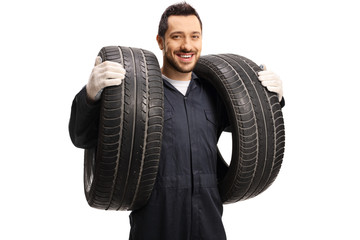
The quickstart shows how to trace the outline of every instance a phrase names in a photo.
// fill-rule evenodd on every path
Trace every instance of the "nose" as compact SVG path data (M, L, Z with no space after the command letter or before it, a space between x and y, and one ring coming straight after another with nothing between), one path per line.
M181 51L187 52L191 52L192 48L191 43L191 39L189 37L185 37L185 39L184 37L182 43L180 47Z

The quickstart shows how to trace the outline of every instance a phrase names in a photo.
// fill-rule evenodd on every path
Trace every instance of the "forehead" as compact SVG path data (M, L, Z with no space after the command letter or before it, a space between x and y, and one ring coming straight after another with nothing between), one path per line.
M168 17L168 28L167 33L169 34L172 32L186 32L184 33L193 32L200 32L201 34L201 29L200 22L196 16L195 15L183 16L173 16L175 15Z

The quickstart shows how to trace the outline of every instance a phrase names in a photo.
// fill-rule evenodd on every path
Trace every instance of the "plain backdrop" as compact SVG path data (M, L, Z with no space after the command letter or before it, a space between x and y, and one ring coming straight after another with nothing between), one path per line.
M188 0L199 12L203 22L203 54L232 53L242 55L259 64L265 63L268 69L277 73L283 81L286 105L283 111L286 129L286 148L281 171L275 182L267 191L252 199L225 206L223 220L229 240L290 239L360 239L359 227L360 217L359 175L360 165L359 148L360 124L359 103L359 62L360 46L359 27L360 19L357 1L308 0L298 1L265 0L251 1L202 1ZM129 212L104 211L90 208L87 204L83 190L83 150L75 148L71 143L68 132L68 123L72 101L76 93L86 84L98 52L103 46L116 45L136 47L150 50L156 54L161 65L162 57L155 40L159 19L166 7L176 2L163 0L153 1L109 1L67 1L16 0L0 2L0 24L1 28L0 47L0 139L0 239L127 239L129 232ZM229 155L229 137L224 136L221 147L224 155Z

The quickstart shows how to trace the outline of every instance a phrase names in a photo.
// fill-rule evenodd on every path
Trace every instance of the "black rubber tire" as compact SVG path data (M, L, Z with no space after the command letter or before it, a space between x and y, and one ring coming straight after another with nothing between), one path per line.
M155 55L145 50L134 48L111 46L102 48L99 53L103 61L114 61L122 64L126 71L126 76L121 85L104 88L101 99L101 110L99 124L99 136L97 148L85 150L84 171L84 186L86 198L91 207L108 210L133 210L138 209L145 205L152 191L156 178L161 148L161 144L163 120L163 85L160 67Z
M278 101L277 95L268 91L263 87L258 79L257 71L261 71L260 67L248 59L241 56L230 54L222 54L218 55L212 55L202 56L195 67L194 72L198 77L208 81L216 88L224 103L227 111L232 129L233 152L230 164L224 177L219 180L219 190L223 203L233 203L242 200L246 200L259 194L265 190L270 186L277 176L281 166L284 152L285 142L285 131L281 107Z

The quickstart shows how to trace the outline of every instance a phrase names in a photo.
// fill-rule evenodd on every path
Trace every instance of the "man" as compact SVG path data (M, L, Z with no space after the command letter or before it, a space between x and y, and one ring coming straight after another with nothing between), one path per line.
M225 231L222 222L222 205L217 186L217 177L216 173L217 159L216 145L217 141L217 131L224 129L227 125L226 114L218 110L223 108L215 90L192 72L200 56L202 45L202 25L199 15L191 6L185 3L169 6L162 15L156 40L163 53L163 65L161 69L164 82L164 119L162 149L156 182L150 198L146 206L131 213L130 218L131 226L130 239L163 240L212 239L221 240L226 239ZM126 73L124 69L120 64L106 61L102 63L98 56L86 87L75 98L72 109L72 114L82 112L81 120L75 120L70 126L84 125L91 129L91 124L95 124L99 114L99 108L97 103L100 90L105 87L120 84ZM258 79L271 91L278 93L279 100L282 100L282 85L278 76L269 71L261 71ZM70 134L75 145L84 148L94 146L97 132L88 130L85 134L78 134L74 127L70 127Z

